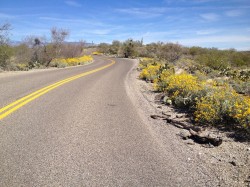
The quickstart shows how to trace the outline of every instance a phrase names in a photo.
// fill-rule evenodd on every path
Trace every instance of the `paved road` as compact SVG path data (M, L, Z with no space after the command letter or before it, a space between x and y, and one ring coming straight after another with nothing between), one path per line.
M184 186L184 184L192 184L192 180L184 182L181 177L182 173L178 173L176 167L165 156L164 152L147 129L137 113L137 111L126 94L124 82L126 75L133 65L133 61L120 59L111 67L78 79L63 85L34 100L0 121L0 186L128 186ZM11 102L43 87L65 78L103 66L111 62L101 57L96 57L95 63L81 67L65 69L23 73L6 76L0 76L0 108Z

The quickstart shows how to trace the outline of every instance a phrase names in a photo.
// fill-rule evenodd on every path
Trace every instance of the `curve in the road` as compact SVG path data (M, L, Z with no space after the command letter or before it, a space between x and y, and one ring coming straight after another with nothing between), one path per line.
M30 102L34 100L52 90L62 85L77 79L102 70L107 68L115 64L115 61L110 59L111 63L109 64L93 70L76 75L62 80L50 85L36 91L32 93L13 102L0 109L0 120L1 120L17 110L25 105Z

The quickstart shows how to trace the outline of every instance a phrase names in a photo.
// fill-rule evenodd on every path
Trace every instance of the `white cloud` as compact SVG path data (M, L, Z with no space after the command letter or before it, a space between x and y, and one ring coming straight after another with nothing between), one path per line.
M91 31L93 32L91 33L98 35L106 35L110 33L111 31L108 29L96 29Z
M137 17L144 18L149 18L158 17L162 15L163 15L166 10L165 8L158 7L156 8L136 8L120 9L116 9L116 12L118 12L132 15Z
M192 2L197 3L203 3L215 1L216 0L192 0Z
M66 4L70 6L76 7L80 7L83 6L79 3L75 1L71 0L69 0L65 1Z
M237 43L246 42L250 42L250 37L248 36L241 36L233 35L230 35L226 36L217 36L205 37L189 38L185 39L181 39L177 40L182 44L187 45L201 44L208 43L228 43L233 42Z
M39 17L39 19L44 20L46 20L54 22L59 22L67 24L69 23L73 24L73 23L77 24L81 24L79 23L93 26L106 26L105 24L97 20L85 19L70 19L64 18L50 17L42 16L44 17Z
M191 3L189 2L194 3L203 3L217 1L215 0L179 0L182 2L186 2ZM175 0L164 0L165 3L174 3L177 1Z
M219 20L219 15L214 13L205 13L207 14L202 14L200 15L204 20L209 21L215 21Z
M15 18L15 16L9 15L10 14L0 13L0 19L10 19Z
M110 34L113 29L112 30L110 29L83 29L85 30L81 30L80 33L82 33L86 35L105 35Z
M203 30L200 30L196 31L196 34L199 35L209 35L214 34L220 32L220 30L212 29L207 29Z
M243 11L241 10L228 10L230 11L226 11L225 14L226 16L231 17L237 17L242 15L243 13Z

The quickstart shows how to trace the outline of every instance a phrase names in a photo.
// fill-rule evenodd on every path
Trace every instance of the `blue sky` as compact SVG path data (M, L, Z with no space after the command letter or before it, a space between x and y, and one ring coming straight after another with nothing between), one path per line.
M114 40L118 40L123 41L129 38L137 40L143 39L145 43L155 42L159 41L166 42L177 42L183 45L188 46L216 47L221 49L230 48L234 48L240 50L250 50L250 0L125 0L34 0L0 0L0 24L7 22L11 23L12 27L11 36L11 40L22 41L27 35L45 36L49 39L50 28L55 27L68 29L70 32L70 37L66 40L71 41L76 41L83 40L96 43L105 42L110 43Z

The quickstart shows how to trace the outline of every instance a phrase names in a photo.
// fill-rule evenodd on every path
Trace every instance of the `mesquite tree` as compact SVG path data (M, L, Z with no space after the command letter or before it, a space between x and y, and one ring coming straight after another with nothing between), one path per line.
M8 61L10 58L12 54L12 50L10 46L9 45L9 32L11 29L11 25L8 23L6 23L0 26L0 68L6 69L7 65L8 65Z

